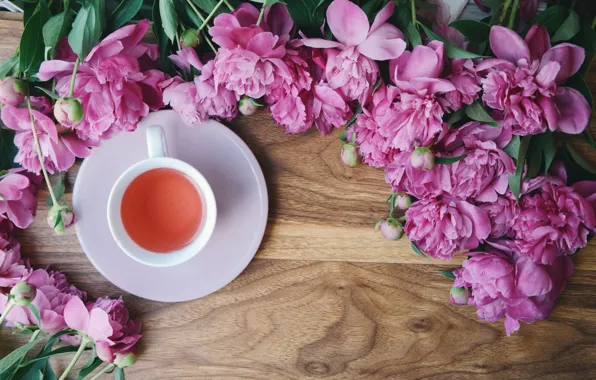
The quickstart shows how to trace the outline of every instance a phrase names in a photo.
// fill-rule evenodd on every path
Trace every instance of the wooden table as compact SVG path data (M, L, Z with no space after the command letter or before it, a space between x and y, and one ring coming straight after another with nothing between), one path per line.
M448 302L451 281L436 272L458 265L416 257L405 240L391 243L372 231L375 221L387 213L386 197L391 189L384 182L382 170L364 166L352 169L342 165L339 156L340 144L337 133L325 138L314 132L289 137L262 112L250 117L240 117L230 126L254 151L266 175L270 196L269 226L257 257L237 279L215 294L188 303L170 304L147 301L125 293L124 298L133 315L144 321L144 336L139 345L140 361L126 372L128 379L265 379L285 380L321 378L342 380L357 379L596 379L596 241L575 257L576 271L550 318L522 328L508 339L501 323L488 324L478 320L473 307L455 307ZM66 273L70 281L94 297L106 295L117 297L123 292L104 279L87 260L72 229L59 238L45 225L47 191L40 191L36 223L19 235L24 254L37 266L48 266ZM21 35L22 25L13 15L4 15L0 25L0 60L10 56ZM10 335L9 329L0 330L0 358L22 343L24 338ZM76 166L68 175L70 192L77 173ZM58 359L54 367L60 372L66 364ZM596 75L589 80L596 89Z

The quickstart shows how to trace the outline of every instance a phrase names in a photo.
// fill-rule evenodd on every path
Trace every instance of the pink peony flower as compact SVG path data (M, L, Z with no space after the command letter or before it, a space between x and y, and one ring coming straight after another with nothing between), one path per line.
M456 253L475 248L490 235L490 222L486 213L479 208L465 201L448 198L436 200L420 200L414 203L406 212L406 220L405 231L410 241L416 244L419 249L429 256L446 260L451 260Z
M596 222L594 210L589 202L572 188L564 185L556 178L537 178L543 181L541 186L536 190L530 192L520 198L520 213L512 227L516 239L515 244L521 255L527 255L538 263L547 264L553 263L558 256L572 254L587 245L587 238L589 234L595 232Z
M484 203L479 203L478 206L488 214L491 225L491 230L490 237L497 238L505 236L512 237L513 234L511 230L520 212L520 209L517 201L511 192L509 191L502 195L498 195L496 201L491 201Z
M450 110L455 111L459 110L463 104L471 105L479 96L480 89L480 78L477 76L473 61L469 59L454 59L450 61L450 72L446 78L451 81L455 87L455 90L445 93L443 98L440 98L441 103L446 111Z
M200 107L204 109L209 116L215 118L226 121L230 121L237 116L238 112L237 104L240 98L239 96L222 85L216 85L214 79L214 60L210 60L203 68L201 75L195 78L194 83L197 89L197 101Z
M49 117L36 110L31 110L46 168L50 173L67 170L73 165L76 157L87 157L90 153L89 146L96 146L92 142L83 140L66 128L59 130ZM25 108L18 108L8 105L2 109L1 116L2 120L7 127L16 131L14 144L20 149L14 160L32 173L40 173L41 167L35 147L29 110Z
M443 139L436 144L436 147L453 155L453 152L462 147L466 147L473 148L477 142L482 142L493 141L498 149L503 150L509 143L513 136L510 128L496 128L480 122L473 121L465 124L456 129L452 129L445 135Z
M84 107L84 119L74 127L80 138L97 141L108 138L118 131L134 131L141 118L147 115L150 109L158 109L161 105L161 89L158 84L164 77L157 71L141 72L141 62L147 55L151 61L157 58L155 46L139 43L150 25L147 20L142 20L138 24L125 26L112 33L91 50L79 67L75 80L74 97L80 99ZM41 80L57 79L56 92L63 97L68 95L74 62L53 60L43 62L38 75Z
M310 103L312 103L312 95L309 90L304 90L298 95L294 95L290 93L285 93L276 98L274 102L270 104L269 110L273 119L284 128L286 134L294 134L301 133L309 129L313 124L313 117ZM307 104L309 108L307 111Z
M571 186L578 194L586 199L591 205L594 210L596 210L596 181L581 181L575 183ZM559 162L561 165L563 164Z
M390 2L376 15L372 25L370 25L366 13L357 5L347 0L334 0L327 9L326 16L326 21L337 42L323 39L303 39L305 45L315 48L347 50L353 50L352 57L356 54L360 54L375 62L397 58L403 53L406 47L402 32L387 21L393 14L395 7L394 3Z
M203 108L197 106L196 98L197 96L197 86L192 82L184 82L180 77L175 77L160 83L163 88L163 100L164 104L169 105L176 111L187 125L192 125L199 124L208 118L207 111Z
M30 99L33 108L46 115L50 115L52 112L52 104L50 100L46 97L44 96L31 96Z
M20 91L17 79L10 77L0 80L0 104L4 105L8 105L17 106L22 102L24 98L24 94Z
M560 257L550 265L543 265L535 263L526 257L511 253L505 253L492 249L488 252L468 252L469 259L463 262L462 268L455 271L454 287L460 288L471 289L471 296L468 300L469 304L477 307L477 313L480 318L489 322L495 322L504 316L507 336L520 329L520 321L530 324L537 320L545 319L555 306L556 299L563 290L573 271L573 262L567 257Z
M396 113L395 109L391 107L398 94L398 88L391 86L386 86L382 84L373 96L372 104L367 108L363 108L362 113L358 115L356 121L349 130L349 140L354 132L356 135L356 142L359 146L360 154L362 158L362 162L374 167L385 167L393 162L398 150L390 146L386 137L380 133L382 126L391 123Z
M334 90L325 83L321 82L313 87L312 111L314 122L317 128L323 135L327 135L332 132L333 128L338 128L344 126L351 116L351 109L338 92Z
M20 246L17 241L10 236L13 228L12 223L5 219L0 224L0 288L6 287L10 287L28 277L31 271L29 268L28 264L21 259Z
M26 326L31 325L38 325L42 330L51 334L61 331L65 328L66 306L71 300L75 299L82 303L81 299L86 299L86 294L80 291L75 287L68 284L63 274L59 272L48 272L41 269L35 270L24 280L33 285L37 288L37 294L32 304L36 306L40 313L41 321L39 321L27 307L15 306L7 316L7 321L12 325L19 323ZM3 311L7 302L7 296L0 294L0 304Z
M428 199L435 198L443 194L445 190L452 187L450 180L449 165L436 165L430 170L417 169L412 165L410 152L400 152L395 154L392 162L385 167L385 181L392 186L394 192L404 192L412 195L420 199Z
M18 227L23 229L29 226L33 221L37 204L37 200L35 194L35 186L31 184L29 178L24 175L15 173L9 173L0 179L0 217L8 219Z
M589 122L591 114L590 107L584 97L575 89L560 86L565 80L577 72L584 61L585 53L583 48L569 43L563 43L551 48L550 39L545 26L535 25L529 31L524 40L512 30L499 26L492 27L490 34L490 45L497 59L486 59L477 66L477 72L482 73L483 100L485 104L496 111L494 115L502 126L511 126L515 134L524 135L540 133L545 131L547 127L552 131L557 130L571 134L581 133Z
M538 10L539 0L520 0L520 16L523 21L528 22L533 19L536 15Z
M361 104L366 105L379 75L379 69L375 61L359 53L353 48L349 48L342 51L331 49L327 50L327 59L325 75L330 87L334 89L339 90L344 97L349 100L358 100Z

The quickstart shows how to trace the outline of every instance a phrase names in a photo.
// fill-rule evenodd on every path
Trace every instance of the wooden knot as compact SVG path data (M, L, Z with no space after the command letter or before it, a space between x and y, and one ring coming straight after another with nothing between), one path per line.
M327 375L329 371L329 367L326 363L320 362L310 362L306 364L305 368L308 373L314 376L323 376Z
M432 328L432 322L430 319L422 317L415 317L411 319L410 319L408 323L408 326L409 330L416 333L420 333L430 331Z

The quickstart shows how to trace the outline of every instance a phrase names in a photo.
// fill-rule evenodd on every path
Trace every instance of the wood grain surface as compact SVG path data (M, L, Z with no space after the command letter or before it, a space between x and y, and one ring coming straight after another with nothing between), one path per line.
M233 282L217 293L195 301L176 304L155 303L124 293L124 300L133 314L142 320L144 336L139 345L140 361L127 371L127 379L339 379L429 379L442 380L545 379L549 380L596 379L596 241L575 257L576 271L550 318L522 328L513 337L507 338L501 323L489 324L477 320L473 308L449 305L448 292L451 281L435 272L457 265L414 256L407 242L387 242L371 230L376 220L388 212L384 200L390 190L383 180L383 171L367 167L347 168L340 162L338 134L324 138L314 132L288 137L262 112L250 117L239 117L230 127L250 145L265 173L270 195L269 226L256 260ZM87 260L72 230L59 238L45 225L47 191L41 190L36 222L19 236L24 252L34 266L48 266L65 272L71 282L88 292L90 297L120 296L122 291L104 279ZM11 56L23 30L18 16L0 13L0 60ZM24 342L24 337L10 335L10 329L0 329L0 358ZM68 173L68 201L78 165ZM53 361L58 373L66 366L65 357ZM592 88L596 88L596 74L588 78Z

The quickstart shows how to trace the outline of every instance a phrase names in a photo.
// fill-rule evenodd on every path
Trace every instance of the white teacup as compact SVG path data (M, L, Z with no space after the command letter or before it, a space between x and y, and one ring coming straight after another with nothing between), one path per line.
M114 185L109 196L107 211L108 222L112 235L119 246L125 253L133 259L143 264L156 267L167 267L180 264L192 258L199 253L209 240L215 228L217 211L215 198L212 190L206 179L193 167L187 163L174 158L168 157L167 144L162 126L155 125L147 128L148 159L138 162L126 170L118 179ZM194 238L182 249L168 253L155 253L141 247L132 240L124 228L121 213L121 204L124 193L133 180L143 173L158 168L173 169L183 174L194 183L199 191L202 203L202 219Z

